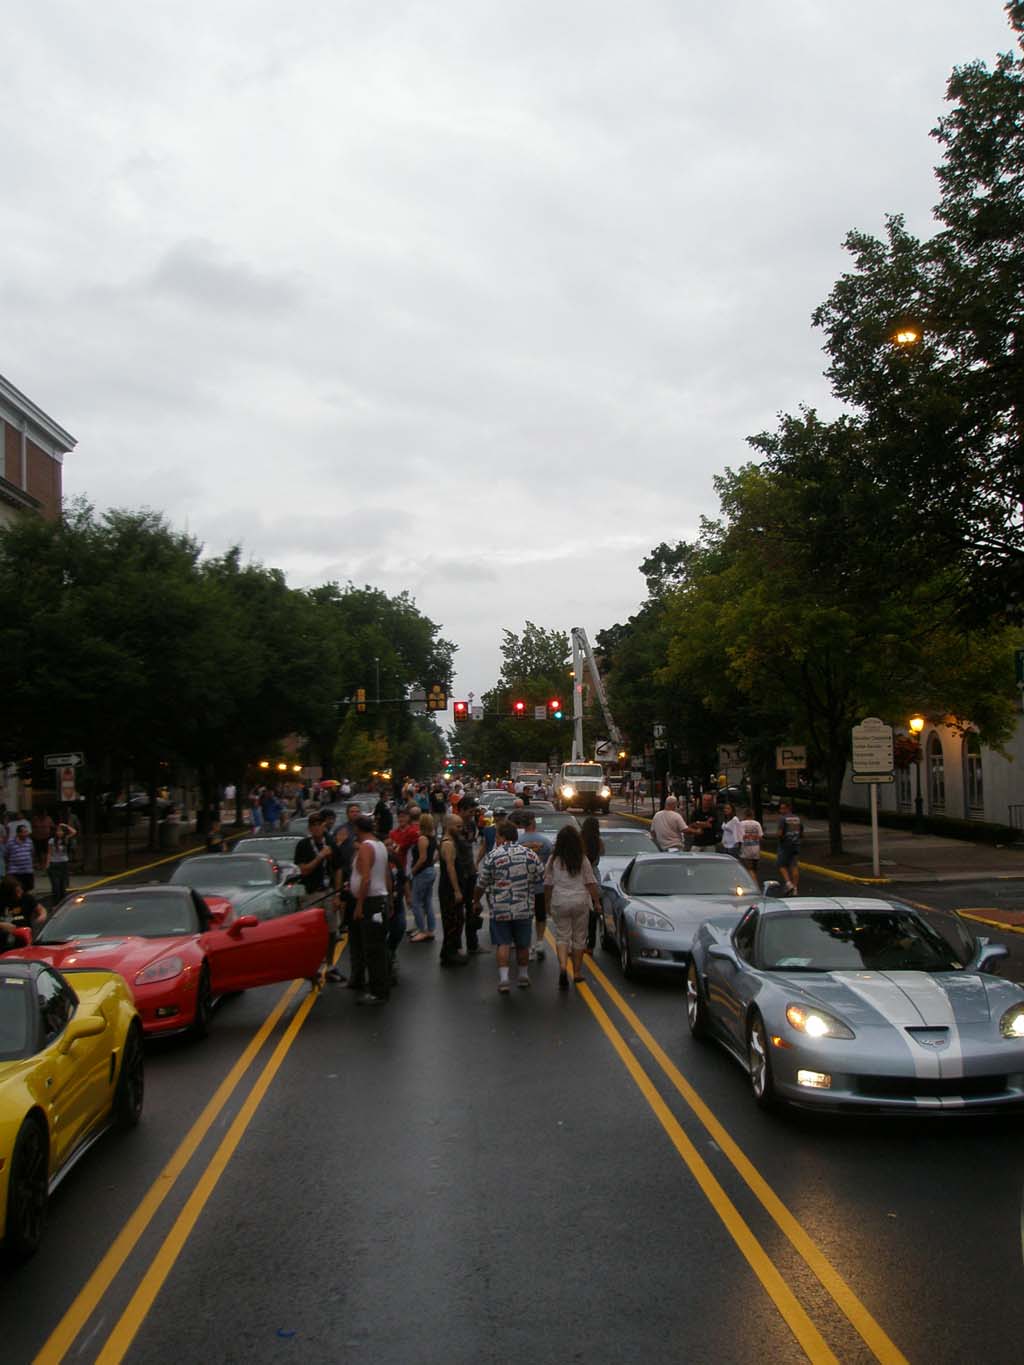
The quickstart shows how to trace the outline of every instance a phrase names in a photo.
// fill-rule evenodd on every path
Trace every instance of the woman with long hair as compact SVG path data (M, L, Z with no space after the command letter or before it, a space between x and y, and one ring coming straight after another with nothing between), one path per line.
M568 989L568 959L572 957L575 983L583 982L582 961L586 949L590 909L600 910L597 879L585 852L581 832L573 825L566 825L559 831L552 854L547 864L544 878L546 911L553 924L560 970L558 987L563 991Z
M435 928L435 916L432 901L436 872L435 862L437 846L434 821L431 815L424 813L419 817L419 834L411 855L412 861L410 870L411 888L411 905L416 925L416 932L410 936L410 942L433 941Z

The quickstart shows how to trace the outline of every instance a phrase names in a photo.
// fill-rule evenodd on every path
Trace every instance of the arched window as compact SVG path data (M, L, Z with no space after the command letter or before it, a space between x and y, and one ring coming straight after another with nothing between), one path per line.
M968 733L963 740L964 779L967 809L968 813L974 815L984 813L984 795L981 744L976 733Z
M929 810L943 811L945 807L944 759L941 741L937 733L933 732L927 743L927 754Z

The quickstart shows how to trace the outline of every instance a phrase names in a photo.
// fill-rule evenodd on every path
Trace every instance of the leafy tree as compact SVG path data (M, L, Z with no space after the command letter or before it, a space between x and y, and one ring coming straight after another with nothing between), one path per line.
M952 572L953 604L971 621L1024 604L1024 61L1019 52L1000 55L992 69L978 61L953 71L947 91L952 108L932 132L944 151L937 172L941 194L935 213L941 228L926 242L911 236L899 214L888 219L885 240L853 231L846 240L855 268L841 278L814 317L826 333L830 380L837 395L853 405L866 439L859 448L874 477L896 503L914 509L917 520L907 548L926 548ZM1005 6L1019 47L1024 39L1024 3ZM901 326L921 335L919 344L894 347L893 332Z
M1010 736L1015 720L1008 660L1014 634L1002 623L965 634L949 613L950 576L943 569L920 581L900 578L899 546L875 545L865 554L873 498L884 503L884 494L867 474L852 488L850 443L856 433L847 423L823 424L810 413L802 424L785 421L772 438L758 437L753 444L771 452L764 466L749 465L716 480L724 510L721 522L706 524L702 538L689 549L687 577L667 598L671 637L663 677L700 697L711 710L734 715L738 736L766 764L776 741L807 741L815 766L826 778L832 851L841 849L840 791L848 760L851 726L870 713L899 724L915 708L976 725L985 743L1000 745Z

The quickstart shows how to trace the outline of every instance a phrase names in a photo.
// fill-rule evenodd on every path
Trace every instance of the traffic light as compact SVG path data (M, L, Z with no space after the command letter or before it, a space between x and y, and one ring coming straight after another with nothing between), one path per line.
M454 701L453 706L454 718L455 722L464 722L468 720L469 716L469 710L467 701Z
M357 713L366 713L366 692L365 688L356 688L356 709Z
M562 706L560 699L551 699L548 704L549 715L553 719L559 720L563 718Z
M518 700L513 703L513 715L517 718L523 718L526 710L526 704L523 700Z

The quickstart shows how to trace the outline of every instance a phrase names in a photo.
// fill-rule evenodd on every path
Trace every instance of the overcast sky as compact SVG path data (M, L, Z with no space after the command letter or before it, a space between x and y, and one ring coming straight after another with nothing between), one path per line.
M711 476L746 459L744 439L802 401L826 405L819 340L808 316L846 266L840 243L850 227L880 230L885 212L905 210L912 229L927 234L935 198L933 127L951 66L1013 47L999 0L739 0L616 0L179 0L172 5L7 0L0 106L0 370L79 439L65 466L65 493L87 495L98 507L154 505L218 553L235 542L300 586L333 579L407 590L459 647L457 695L494 683L501 627L584 625L591 634L634 611L644 592L637 565L658 541L689 536L716 507Z

